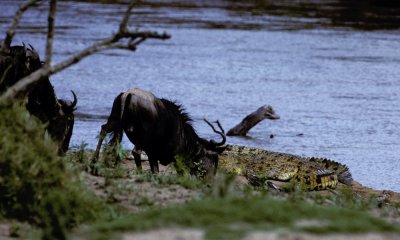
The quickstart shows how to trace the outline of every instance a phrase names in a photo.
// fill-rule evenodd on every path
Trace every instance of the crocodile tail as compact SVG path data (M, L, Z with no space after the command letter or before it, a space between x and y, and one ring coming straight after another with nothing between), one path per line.
M335 172L337 175L339 183L340 182L347 185L351 185L351 184L353 181L352 175L348 167L345 165L329 159L323 158L311 158L308 160L322 163L325 168Z
M353 181L352 175L351 175L350 171L347 166L344 166L344 167L341 172L339 172L338 176L338 180L342 183L347 185L351 185Z
M338 181L338 177L335 172L325 169L320 169L314 174L309 175L305 176L302 176L299 180L308 187L309 190L324 190L330 188L335 188L337 185Z

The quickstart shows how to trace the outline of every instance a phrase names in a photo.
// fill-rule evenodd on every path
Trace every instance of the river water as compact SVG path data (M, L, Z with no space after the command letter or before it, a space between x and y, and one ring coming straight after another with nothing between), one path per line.
M268 1L258 7L259 1L159 1L137 5L129 26L143 30L151 30L170 33L173 37L167 41L149 40L140 45L136 53L119 50L103 52L90 57L51 78L59 97L71 99L70 90L74 90L78 96L78 115L71 144L75 147L85 142L90 149L95 147L100 129L111 109L113 100L120 92L132 87L139 87L153 92L158 96L174 100L182 104L194 120L194 125L200 135L207 138L216 137L201 119L205 116L211 120L219 119L226 131L232 127L248 114L265 104L271 105L282 118L275 121L265 120L252 129L246 138L228 137L228 143L247 145L305 156L326 157L348 165L355 179L368 187L400 191L400 32L397 13L390 9L390 17L371 22L346 18L346 14L336 14L339 3L314 5L316 1L295 1L309 3L295 7L291 5L277 6ZM116 31L126 5L121 1L60 1L56 18L54 62L58 62ZM44 5L30 10L25 14L13 44L28 42L35 46L43 57L44 53L47 10ZM1 0L0 29L3 36L20 1ZM124 138L124 147L131 148L131 144Z

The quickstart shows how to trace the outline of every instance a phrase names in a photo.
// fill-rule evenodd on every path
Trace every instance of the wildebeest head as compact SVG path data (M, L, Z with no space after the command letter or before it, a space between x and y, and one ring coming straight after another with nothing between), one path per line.
M26 56L25 66L29 74L37 70L42 67L43 62L41 62L39 55L33 47L29 44L28 43L29 47L25 47L26 51L25 57Z
M5 52L1 52L0 63L0 74L1 72L0 81L0 92L13 85L22 78L41 68L42 64L40 60L39 56L35 49L30 45L27 48L24 44L23 46L12 46L8 48Z
M217 170L218 164L218 154L222 153L226 148L224 145L226 141L225 133L219 121L216 121L220 131L216 130L212 124L206 119L203 120L212 128L214 132L219 134L222 138L221 142L217 142L213 140L208 141L208 140L199 137L199 142L202 147L199 152L196 159L194 159L195 166L191 170L192 174L199 175L205 175L206 177L210 177L215 175Z
M69 143L72 135L74 122L74 112L77 102L77 98L75 92L71 91L73 95L74 99L72 103L68 101L62 99L58 99L58 103L60 108L58 114L53 118L49 120L48 127L48 131L53 140L57 143L58 147L58 153L61 155L65 153L68 149Z

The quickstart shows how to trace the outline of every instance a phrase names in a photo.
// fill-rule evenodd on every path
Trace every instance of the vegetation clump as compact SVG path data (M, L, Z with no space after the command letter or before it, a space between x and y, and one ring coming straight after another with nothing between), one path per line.
M45 126L29 115L23 107L16 104L12 107L0 107L0 214L5 217L27 222L43 229L43 239L64 239L68 229L81 222L93 219L102 212L99 208L101 204L85 192L77 177L61 158L57 157L56 147L45 132Z

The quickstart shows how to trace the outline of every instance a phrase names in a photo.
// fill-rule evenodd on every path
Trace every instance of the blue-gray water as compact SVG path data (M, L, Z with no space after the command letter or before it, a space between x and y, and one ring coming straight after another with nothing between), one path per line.
M59 97L71 99L70 89L78 94L78 112L98 116L94 118L77 118L71 145L87 143L89 148L95 148L100 127L106 120L100 117L110 113L113 100L118 93L132 87L140 87L153 92L159 96L175 100L183 105L194 119L194 125L200 135L206 137L216 137L201 119L206 116L211 120L219 119L226 131L248 114L264 104L270 104L282 118L276 121L263 121L249 132L250 138L228 137L228 143L256 146L271 150L309 156L327 157L348 165L355 179L368 187L400 191L400 31L395 29L370 31L345 24L337 26L331 25L332 19L283 14L271 14L267 11L250 11L248 5L225 1L201 1L198 7L179 0L172 4L161 1L152 4L144 4L135 8L130 26L146 30L166 31L173 36L168 41L149 40L140 45L136 52L116 51L107 51L90 57L51 78ZM54 54L54 62L58 62L96 41L115 32L126 5L60 1L57 12ZM26 12L13 43L30 42L43 56L44 50L47 12L46 7L42 6ZM1 0L0 23L0 32L3 36L20 1ZM131 149L131 145L125 138L124 146Z

